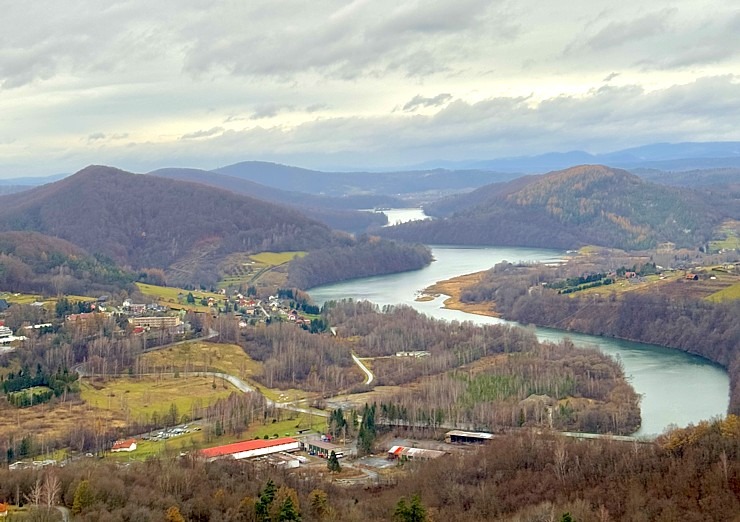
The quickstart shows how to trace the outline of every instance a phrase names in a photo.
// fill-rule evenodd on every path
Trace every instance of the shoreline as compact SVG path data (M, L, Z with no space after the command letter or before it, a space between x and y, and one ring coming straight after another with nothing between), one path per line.
M500 318L500 314L493 309L493 304L489 302L475 303L463 303L460 299L462 292L465 288L479 283L482 279L487 271L482 271L469 274L467 274L436 282L423 290L421 295L415 299L420 302L432 300L442 295L447 296L443 303L443 308L484 316Z

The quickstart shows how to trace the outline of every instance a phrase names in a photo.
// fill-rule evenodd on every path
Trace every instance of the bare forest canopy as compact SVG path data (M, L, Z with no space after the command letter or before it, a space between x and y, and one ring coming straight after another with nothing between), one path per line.
M639 400L625 380L620 364L594 350L579 349L568 343L557 345L539 343L533 333L520 328L503 325L477 325L431 319L408 307L387 307L382 310L368 302L328 302L322 315L337 332L336 336L310 334L304 330L280 323L245 331L239 342L250 356L264 363L264 372L259 379L268 387L299 388L331 395L351 389L360 390L363 378L349 354L371 359L377 384L396 386L417 383L413 392L401 392L389 398L380 420L391 422L401 420L420 427L472 427L489 430L526 425L547 426L550 421L544 410L551 408L553 425L573 430L587 429L599 432L632 433L640 426ZM398 357L397 353L422 352L429 354L424 357ZM493 357L502 358L476 368L474 362Z
M726 194L699 192L683 188L655 185L625 171L606 167L585 165L543 175L520 178L511 182L485 186L469 194L452 197L424 207L427 213L441 219L408 223L384 229L378 232L385 237L435 244L511 245L557 248L573 248L588 244L628 249L648 249L668 241L679 247L701 247L711 238L713 230L723 219L740 216L740 203Z
M730 413L740 413L740 326L740 299L716 302L668 293L654 288L644 292L632 291L616 296L606 291L601 295L562 294L556 289L548 288L549 284L559 281L568 276L565 267L519 266L501 262L490 270L476 286L462 290L461 299L465 302L491 301L503 317L526 324L534 324L598 335L614 337L669 347L700 355L725 367L730 377Z
M409 462L390 480L380 480L372 487L339 485L312 471L301 470L291 473L243 461L223 460L209 463L195 458L155 459L125 464L89 459L78 460L56 470L0 470L0 499L33 499L36 487L41 505L50 494L82 520L262 520L257 515L266 511L271 520L300 520L311 522L332 520L372 522L399 520L513 521L562 520L636 521L641 520L734 520L740 509L737 486L740 481L740 423L736 417L671 432L654 443L627 444L610 441L575 441L556 436L534 436L528 432L497 437L483 446L426 462ZM416 507L416 518L393 518L409 502ZM291 509L291 518L280 517Z
M33 232L0 232L0 287L5 291L51 295L65 294L88 295L95 293L100 294L128 288L132 285L135 275L119 268L111 260L100 254L91 256L79 247L65 240Z
M301 258L293 260L289 266L288 285L302 289L307 289L321 285L361 277L374 276L420 269L432 263L431 251L426 246L418 244L414 245L362 235L357 241L349 245L331 247L313 251Z
M214 265L214 261L232 252L307 250L333 245L336 240L329 228L291 209L202 185L127 173L113 168L93 166L61 181L18 194L0 197L0 230L34 231L68 240L90 252L98 252L125 266L166 268L176 263L187 265L194 280Z
M385 225L387 221L385 214L372 212L360 212L361 209L372 209L378 207L402 207L406 204L398 198L382 195L346 195L339 197L324 196L294 191L291 184L286 181L281 188L272 187L241 178L197 169L167 168L154 171L149 174L154 176L183 181L194 182L213 187L224 189L234 193L297 208L305 215L334 229L355 233L365 231L369 228Z

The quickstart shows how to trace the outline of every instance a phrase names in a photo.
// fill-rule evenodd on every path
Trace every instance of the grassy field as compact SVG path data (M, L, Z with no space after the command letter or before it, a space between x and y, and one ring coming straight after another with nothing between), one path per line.
M234 287L251 285L265 288L281 286L286 281L285 265L295 258L305 256L307 252L299 251L289 251L285 252L263 252L251 255L239 254L230 255L220 269L224 275L219 283L220 288Z
M185 298L191 291L175 287L167 287L142 283L135 283L139 290L143 295L155 298L159 304L174 309L188 309L201 312L206 312L210 311L210 307L201 305L200 302L203 298L207 299L210 297L220 302L224 299L223 295L216 293L200 291L192 291L195 300L194 304L185 302ZM180 293L184 298L179 299Z
M740 299L740 282L738 282L719 291L714 293L706 298L711 301L718 302L729 300L733 300Z
M85 379L81 384L81 398L94 409L111 412L112 416L135 419L151 416L155 411L159 415L166 414L174 403L180 415L189 415L193 408L199 406L207 406L237 390L228 383L208 377L176 377L169 375L161 378L151 377L135 378L118 378L105 381Z
M4 299L13 304L31 304L35 302L42 302L48 308L55 306L57 299L35 294L28 294L5 292L0 292L0 299ZM81 301L84 302L94 301L97 299L89 296L67 295L66 298L71 302Z
M211 371L225 373L245 379L261 374L262 366L247 355L241 347L231 344L220 344L200 342L191 342L144 354L143 359L146 366L153 369L157 368L172 372L176 370L182 372Z
M290 251L286 252L264 252L257 254L251 256L251 259L257 263L270 266L277 266L288 262L297 257L302 257L306 255L306 252L302 251Z
M735 250L740 249L740 221L728 220L721 225L715 234L716 240L710 242L710 252L718 252L724 250Z

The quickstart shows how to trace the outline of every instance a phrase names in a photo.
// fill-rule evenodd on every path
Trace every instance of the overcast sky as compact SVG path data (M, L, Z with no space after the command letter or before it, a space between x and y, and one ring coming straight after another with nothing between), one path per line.
M139 173L168 165L213 168L244 160L267 160L313 168L380 168L436 160L482 159L568 150L603 152L659 141L740 140L740 4L735 0L614 1L470 0L435 1L359 0L253 0L212 2L189 0L76 1L0 1L0 177L74 172L91 163L112 165Z

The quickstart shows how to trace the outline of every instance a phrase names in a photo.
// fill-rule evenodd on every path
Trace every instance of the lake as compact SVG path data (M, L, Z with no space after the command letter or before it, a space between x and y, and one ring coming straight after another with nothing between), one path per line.
M729 378L724 369L705 359L678 351L656 346L538 327L535 331L541 340L559 341L567 336L580 346L593 346L622 361L628 380L641 396L642 426L636 436L656 436L672 425L682 427L699 421L726 414L729 403ZM406 304L432 317L460 321L471 321L478 324L507 322L499 319L442 308L445 295L431 301L420 302L415 300L422 290L438 281L491 268L500 261L556 262L564 257L564 252L531 248L430 246L435 260L431 265L420 270L403 273L357 279L310 289L309 293L317 303L346 298L369 300L381 306Z

